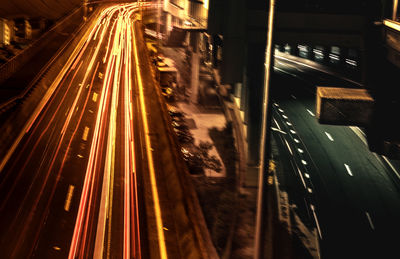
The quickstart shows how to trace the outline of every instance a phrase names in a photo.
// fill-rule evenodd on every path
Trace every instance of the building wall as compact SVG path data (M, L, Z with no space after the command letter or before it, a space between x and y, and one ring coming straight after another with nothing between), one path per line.
M6 19L0 19L0 45L10 45L11 39L11 32L10 28Z

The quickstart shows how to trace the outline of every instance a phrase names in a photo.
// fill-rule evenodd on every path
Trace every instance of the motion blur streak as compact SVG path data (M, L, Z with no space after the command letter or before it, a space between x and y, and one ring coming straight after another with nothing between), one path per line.
M86 245L92 240L87 240L90 221L90 215L94 187L94 179L98 178L95 174L102 174L103 184L100 204L99 217L97 224L97 230L95 239L94 254L96 258L110 257L109 246L105 247L106 234L108 230L107 241L110 242L112 221L113 180L117 161L115 156L119 151L123 152L123 170L124 174L123 187L123 220L124 224L123 231L123 258L140 257L139 241L138 226L130 226L137 223L137 211L133 210L137 207L136 194L134 188L136 184L136 179L130 175L136 171L135 161L132 116L132 89L130 76L132 72L131 66L132 36L131 28L132 24L131 16L137 9L136 3L113 6L108 8L103 11L91 33L87 42L91 42L91 36L95 41L100 31L99 41L94 57L95 59L105 35L106 28L112 32L107 42L105 54L102 60L106 65L106 69L93 136L78 212L76 220L68 258L84 258L86 253ZM116 149L117 145L116 141L118 124L117 117L119 108L123 110L123 126L124 132L122 150ZM101 163L100 159L104 140L106 140L105 163L103 172L101 172ZM109 118L107 113L108 109L110 111ZM107 220L109 225L106 231ZM130 239L135 234L134 240ZM112 20L116 15L116 20ZM87 69L91 71L91 66Z
M148 159L148 163L150 174L150 178L151 184L154 203L154 209L156 217L157 231L159 243L160 257L163 258L167 258L167 255L163 225L160 206L155 174L155 170L153 164L153 158L150 138L149 135L149 127L148 125L146 108L144 98L144 93L143 84L140 72L140 68L138 62L138 52L137 47L135 41L133 41L134 45L134 52L136 63L136 71L139 91L141 111L142 113L143 122L146 146L146 150ZM132 35L135 35L134 31Z

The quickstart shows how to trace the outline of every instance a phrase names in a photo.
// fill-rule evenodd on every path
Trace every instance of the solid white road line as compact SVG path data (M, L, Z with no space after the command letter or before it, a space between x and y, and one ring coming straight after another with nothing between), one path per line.
M333 142L334 140L331 134L325 131L325 133L329 140Z
M346 164L344 164L345 168L346 168L347 172L350 176L353 176L350 166Z
M322 239L322 235L318 220L315 210L314 204L313 206L311 203L310 207L312 211L313 215L316 225L320 239Z
M375 228L370 216L371 215L367 212L365 212L366 215L371 228L374 230Z
M311 116L315 117L315 115L311 110L307 109L307 111Z

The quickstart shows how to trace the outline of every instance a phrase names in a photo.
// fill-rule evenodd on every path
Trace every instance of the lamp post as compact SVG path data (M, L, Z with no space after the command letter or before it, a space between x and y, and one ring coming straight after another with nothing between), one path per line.
M257 207L256 219L255 242L255 246L254 259L261 259L265 258L264 251L264 246L266 241L265 236L265 229L266 225L264 222L267 206L268 198L268 187L266 184L266 175L268 171L268 167L269 163L264 160L269 159L270 153L269 140L270 142L270 127L269 123L271 114L270 109L270 89L271 75L273 72L273 32L274 16L275 0L269 0L267 30L267 39L265 52L264 75L264 88L263 101L262 118L260 148L260 165L258 175L258 184ZM267 230L271 232L271 229Z

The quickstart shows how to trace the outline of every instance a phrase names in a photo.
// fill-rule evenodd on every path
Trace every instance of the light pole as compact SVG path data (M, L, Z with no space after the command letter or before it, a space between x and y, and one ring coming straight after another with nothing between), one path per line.
M255 240L255 246L254 259L261 259L265 258L264 251L264 246L266 241L265 236L265 224L264 224L266 205L268 201L268 195L271 192L267 189L266 182L266 175L268 171L268 164L264 159L269 159L270 153L270 149L269 145L270 139L270 127L269 123L271 114L270 109L270 89L271 75L273 71L273 32L274 16L275 0L269 0L268 12L267 35L267 39L265 52L264 75L264 87L261 132L260 149L260 165L258 175L258 184L257 207L256 221ZM271 229L267 230L271 232Z

